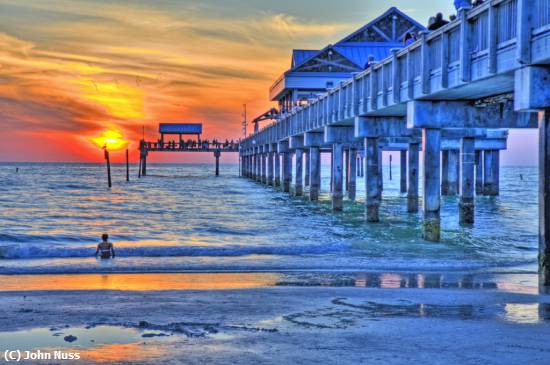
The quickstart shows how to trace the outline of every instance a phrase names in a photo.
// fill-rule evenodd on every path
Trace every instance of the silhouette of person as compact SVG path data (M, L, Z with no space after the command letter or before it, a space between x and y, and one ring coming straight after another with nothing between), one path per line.
M108 259L112 257L113 258L115 257L115 253L114 248L112 243L108 241L108 234L104 233L102 236L102 241L97 247L95 255L97 257L99 254L102 259Z

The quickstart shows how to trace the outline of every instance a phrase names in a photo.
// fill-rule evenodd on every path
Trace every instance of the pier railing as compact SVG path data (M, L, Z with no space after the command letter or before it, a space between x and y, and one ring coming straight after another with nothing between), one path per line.
M512 72L526 64L547 63L550 59L550 0L493 0L469 10L461 10L456 20L435 31L421 33L419 40L405 48L392 50L391 56L373 65L315 99L306 105L293 108L291 112L281 115L278 120L242 141L242 149L276 142L310 131L320 131L323 127L331 125L352 125L355 116L406 116L406 102L416 99L474 99L513 91Z

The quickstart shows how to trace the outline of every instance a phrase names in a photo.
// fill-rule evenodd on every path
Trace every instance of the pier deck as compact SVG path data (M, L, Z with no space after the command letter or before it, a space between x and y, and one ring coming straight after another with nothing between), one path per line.
M499 151L506 147L496 142L494 136L511 128L540 128L540 215L539 261L541 286L550 287L550 169L550 48L550 0L492 0L470 9L460 9L456 20L432 32L422 31L416 42L391 52L391 56L376 63L302 105L297 105L277 116L276 121L242 141L240 152L243 175L272 186L282 186L284 191L289 191L292 178L292 155L296 155L296 195L302 195L302 156L306 154L305 172L309 179L311 201L318 198L320 150L331 149L331 187L333 210L342 210L344 171L350 169L358 150L365 156L366 185L365 215L368 222L378 222L382 191L381 166L381 151L389 148L383 144L389 139L402 146L402 161L407 161L408 181L403 181L402 191L407 184L408 212L418 211L420 176L423 184L423 238L432 241L440 241L440 195L460 195L459 214L461 224L474 224L474 194L499 195ZM354 173L345 179L345 186L355 189Z

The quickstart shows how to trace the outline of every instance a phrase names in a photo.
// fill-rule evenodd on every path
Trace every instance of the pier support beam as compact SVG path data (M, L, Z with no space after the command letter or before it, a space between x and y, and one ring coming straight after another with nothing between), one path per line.
M365 140L366 162L366 218L367 222L379 222L379 209L381 201L381 179L379 166L381 163L378 142L378 138L374 137L367 137Z
M423 204L423 213L424 217L423 226L423 238L427 240L436 242L440 240L440 154L441 132L439 129L423 128L422 133L423 161L423 189L424 193Z
M419 143L410 143L408 149L408 184L407 205L407 209L409 213L414 213L418 212L419 196Z
M357 148L349 148L349 156L347 168L349 171L348 194L348 198L352 201L354 201L356 197L356 189L357 185L356 181L357 177Z
M309 166L305 168L309 169L310 183L309 196L311 201L317 201L319 197L319 194L321 182L320 175L321 164L320 147L314 146L310 147L309 156Z
M274 184L273 171L274 173L274 165L275 151L274 153L271 149L268 153L268 157L267 176L267 183L269 186L273 186Z
M405 150L401 150L400 153L400 192L402 193L406 193L407 191L407 151Z
M343 151L343 143L338 142L333 144L332 162L332 178L333 182L332 193L332 207L333 211L343 211L343 158L344 160Z
M295 148L295 196L302 196L303 194L303 158L304 152L303 154L303 149L299 148Z
M480 150L476 150L475 153L475 191L476 195L482 195L483 193L483 152Z
M499 195L499 150L485 150L484 153L484 164L483 189L484 195L493 196Z
M466 137L461 139L460 162L460 180L461 178L460 189L459 216L459 220L461 224L470 224L474 223L474 176L475 154L475 138Z

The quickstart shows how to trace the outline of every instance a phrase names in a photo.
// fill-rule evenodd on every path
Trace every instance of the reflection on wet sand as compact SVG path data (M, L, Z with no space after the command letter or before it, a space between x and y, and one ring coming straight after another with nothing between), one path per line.
M406 304L382 303L369 301L365 302L356 302L350 301L345 298L337 298L332 301L334 305L361 310L364 315L371 318L390 317L422 317L445 318L458 318L464 320L473 320L499 318L511 322L524 324L533 323L539 323L550 319L550 304L546 303L513 303L489 305L483 305L463 304L451 305L416 303Z
M159 344L147 344L140 342L141 343L119 344L112 344L104 345L91 349L83 350L85 351L79 350L82 361L89 363L111 363L116 362L133 363L138 362L159 360L162 359L165 353Z
M66 275L19 275L15 276L5 275L0 275L0 282L2 282L2 291L66 290L127 290L131 291L168 290L209 290L242 289L272 286L279 280L279 275L271 273L203 273L163 274L88 274Z
M524 274L512 275L483 275L452 273L409 273L369 272L347 273L331 272L281 273L248 272L244 273L189 273L113 274L71 274L49 275L0 275L2 286L1 291L64 290L132 290L136 291L159 290L210 290L241 289L274 286L321 286L395 289L406 288L429 289L493 289L528 294L537 294L536 275Z
M340 273L327 274L311 274L285 275L283 279L275 284L278 286L330 286L375 288L392 289L407 288L430 289L451 289L455 288L460 289L498 289L513 292L529 294L537 294L537 290L536 286L518 282L517 278L511 277L497 276L489 278L468 274L449 274L433 273L429 274L407 273L372 273L338 274Z

